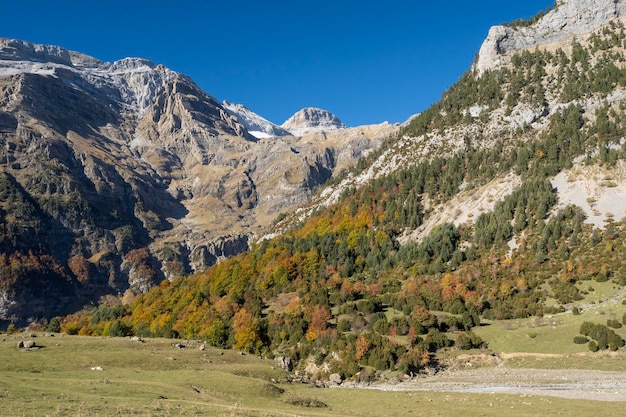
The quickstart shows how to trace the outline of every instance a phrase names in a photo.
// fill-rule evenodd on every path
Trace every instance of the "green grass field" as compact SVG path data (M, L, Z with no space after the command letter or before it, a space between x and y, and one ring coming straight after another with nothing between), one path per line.
M582 312L578 315L574 315L571 311L550 315L540 318L495 321L474 329L475 333L488 342L490 350L499 353L523 352L549 354L571 354L589 352L587 345L578 345L573 343L574 336L578 335L581 324L585 321L606 325L607 319L616 319L621 322L623 316L626 312L626 306L621 302L625 299L623 291L610 282L601 283L591 282L586 284L578 285L587 290L591 287L594 291L589 291L584 300L574 303ZM613 330L626 339L626 327ZM622 368L614 370L626 370L626 364L618 364Z
M344 388L320 389L307 384L284 383L285 372L273 367L273 362L233 351L213 349L200 350L195 343L181 350L173 345L179 341L160 339L148 339L143 343L124 338L96 338L61 335L31 338L30 334L0 335L0 415L5 416L330 416L484 416L619 415L623 407L622 403L600 403L601 407L588 401L582 401L513 395L424 392L399 392ZM19 340L33 340L42 348L29 351L16 348Z

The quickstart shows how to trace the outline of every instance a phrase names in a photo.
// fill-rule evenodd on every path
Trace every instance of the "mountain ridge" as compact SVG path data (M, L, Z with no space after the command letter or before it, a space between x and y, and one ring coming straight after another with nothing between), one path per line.
M0 150L0 172L7 199L0 203L4 232L0 244L8 256L17 259L30 252L34 283L51 273L67 284L57 297L68 303L49 303L47 317L67 310L69 304L95 302L102 293L144 292L163 279L197 271L248 248L249 241L283 211L307 201L315 188L329 179L335 171L353 165L360 154L376 147L387 133L378 131L367 137L339 137L335 140L301 141L294 137L258 139L211 95L203 91L188 77L141 58L127 58L110 63L59 47L2 38L0 45L0 136L4 145ZM6 270L0 275L7 286L2 311L25 320L46 312L47 297L33 288L13 285L27 272ZM49 256L56 261L49 263L37 261ZM41 236L29 242L26 236ZM397 127L386 126L389 133Z

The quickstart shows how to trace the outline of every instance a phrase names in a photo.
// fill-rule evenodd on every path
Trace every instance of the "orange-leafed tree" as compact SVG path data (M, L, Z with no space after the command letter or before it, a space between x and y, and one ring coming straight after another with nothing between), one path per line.
M242 308L236 312L233 318L233 325L235 341L233 348L236 349L253 353L257 353L261 351L262 345L262 341L260 335L260 326L258 320L249 312L244 308Z
M356 359L358 360L364 357L367 353L369 349L370 345L370 343L368 339L363 335L356 340L355 353Z
M316 305L313 309L311 317L311 321L305 336L307 340L311 341L317 339L322 332L327 329L327 321L331 318L331 314L329 310L325 307L320 305Z

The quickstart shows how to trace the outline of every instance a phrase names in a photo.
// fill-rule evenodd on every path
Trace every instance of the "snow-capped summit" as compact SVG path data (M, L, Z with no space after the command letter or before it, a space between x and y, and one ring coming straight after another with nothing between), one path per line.
M222 107L236 118L248 131L252 135L258 138L290 136L290 132L260 116L241 104L230 103L224 100L222 103Z
M304 133L314 131L321 131L345 128L345 126L337 116L325 110L317 108L310 107L302 109L296 113L284 123L280 126L285 129L286 129L295 135L300 136Z

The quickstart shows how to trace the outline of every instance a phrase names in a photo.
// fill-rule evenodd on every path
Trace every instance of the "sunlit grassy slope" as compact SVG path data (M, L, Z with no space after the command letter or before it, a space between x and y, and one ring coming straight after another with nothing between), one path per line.
M475 333L488 342L490 349L497 353L506 353L519 352L549 354L568 354L588 352L588 348L586 344L581 345L572 343L574 336L578 335L581 324L586 321L606 325L608 319L616 319L621 322L622 318L626 312L626 306L623 302L626 298L625 290L609 281L603 282L588 281L577 284L580 289L586 293L584 299L570 306L579 308L580 314L573 314L571 310L561 313L537 317L512 320L494 321L474 329ZM626 328L614 329L622 337L626 337ZM621 367L626 370L626 364Z

